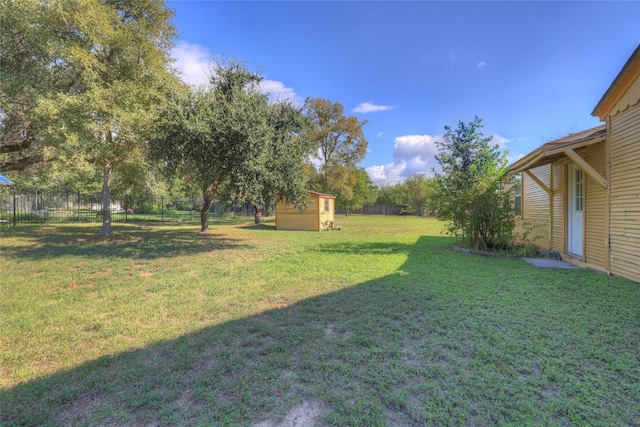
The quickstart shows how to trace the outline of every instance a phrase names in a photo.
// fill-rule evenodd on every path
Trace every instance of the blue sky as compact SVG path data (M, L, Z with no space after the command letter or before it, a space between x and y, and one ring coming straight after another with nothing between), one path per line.
M342 103L347 114L369 122L363 129L370 146L363 164L376 184L396 183L415 173L428 173L435 166L436 141L444 132L444 126L471 121L477 115L483 119L485 136L493 135L513 161L549 140L598 125L600 120L589 115L640 41L640 1L610 2L481 2L439 2L429 1L383 2L329 1L325 2L167 1L167 5L175 11L174 23L179 35L173 54L186 82L206 82L207 63L215 56L239 58L265 77L264 88L272 94L302 103L306 97L319 97Z

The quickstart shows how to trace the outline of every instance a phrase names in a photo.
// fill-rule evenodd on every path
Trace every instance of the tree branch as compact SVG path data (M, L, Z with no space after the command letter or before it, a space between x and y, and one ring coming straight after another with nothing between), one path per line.
M30 147L35 138L31 132L27 132L27 136L18 142L7 144L4 143L0 145L0 154L3 154L17 152L24 150Z
M41 155L35 155L33 156L25 157L16 160L5 162L0 161L0 172L7 171L20 171L31 165L38 163L49 162L56 160L56 158L50 158L48 159Z

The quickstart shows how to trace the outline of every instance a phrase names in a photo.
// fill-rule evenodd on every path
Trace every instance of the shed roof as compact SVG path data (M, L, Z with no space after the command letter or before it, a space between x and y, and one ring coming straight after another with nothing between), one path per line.
M326 198L331 198L335 199L337 197L329 194L312 191L309 191L310 194L321 197Z
M575 149L583 147L599 142L604 141L606 128L605 124L579 132L570 134L561 138L547 142L533 151L509 166L509 172L514 173L552 162L564 156L563 150L567 148Z

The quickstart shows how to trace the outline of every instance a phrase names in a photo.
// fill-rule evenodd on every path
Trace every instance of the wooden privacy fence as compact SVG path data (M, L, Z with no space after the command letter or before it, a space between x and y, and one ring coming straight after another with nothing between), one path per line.
M403 206L399 205L375 204L368 204L370 205L365 205L358 209L349 209L347 214L372 215L400 215L403 208ZM345 215L348 211L342 206L337 206L335 211L336 215L340 214Z

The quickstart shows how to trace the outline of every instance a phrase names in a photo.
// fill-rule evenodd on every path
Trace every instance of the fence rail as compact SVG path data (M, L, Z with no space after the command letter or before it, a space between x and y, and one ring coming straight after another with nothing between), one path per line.
M103 213L101 193L92 193L24 190L17 187L3 187L0 193L0 224L18 225L81 222L101 222ZM117 195L112 195L110 209L112 222L151 221L166 221L199 222L203 202L201 197L179 198L171 198L149 195ZM231 204L220 202L214 202L208 212L209 217L237 216L250 217L254 215L252 206L248 203L238 204ZM269 215L275 211L270 207L265 214Z
M0 187L0 225L14 225L67 223L80 222L102 222L102 197L100 193L90 193L59 191L43 191L23 189L17 186L7 187ZM201 197L173 198L150 195L124 195L112 194L110 209L112 222L154 221L165 222L199 222L203 202ZM233 204L214 202L208 212L209 217L250 217L254 215L253 208L249 203ZM403 205L371 204L357 209L348 209L348 214L371 215L401 215L405 213ZM343 206L336 206L335 215L346 215L347 211ZM266 216L275 213L275 207L270 207L262 214Z

